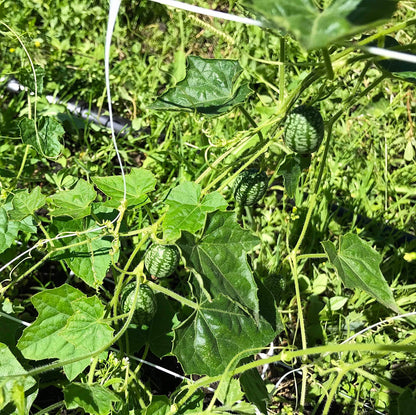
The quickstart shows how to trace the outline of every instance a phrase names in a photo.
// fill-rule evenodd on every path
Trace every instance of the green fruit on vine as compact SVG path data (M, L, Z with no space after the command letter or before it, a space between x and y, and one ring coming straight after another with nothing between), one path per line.
M156 297L152 289L147 284L140 284L139 290L136 301L136 305L132 320L134 323L142 325L149 325L153 318L157 310L157 304ZM129 313L133 305L136 283L134 282L127 285L122 291L120 299L121 308L123 313Z
M174 272L178 265L180 257L179 249L174 245L152 244L145 254L144 260L145 266L148 272L152 275L158 278L164 278L170 276Z
M268 185L268 178L266 174L262 171L258 171L257 169L248 169L240 173L235 180L234 185L234 197L237 203L243 206L251 206L257 203L264 195L267 189Z
M324 136L324 122L320 113L316 108L310 106L303 105L299 106L289 113L286 119L284 129L284 140L286 145L293 151L300 154L310 154L314 152L319 148Z

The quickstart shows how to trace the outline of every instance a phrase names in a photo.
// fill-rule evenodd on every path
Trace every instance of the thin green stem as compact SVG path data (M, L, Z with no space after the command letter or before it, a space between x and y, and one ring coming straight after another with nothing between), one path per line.
M239 108L241 112L249 122L257 131L256 131L258 136L261 141L264 141L264 139L263 135L258 127L257 123L254 120L246 110L242 104Z
M166 288L154 283L150 281L146 281L150 288L151 288L155 291L157 291L162 293L191 308L195 310L199 310L199 305L185 298Z
M53 404L35 413L34 415L44 415L48 414L52 411L59 408L64 407L65 403L64 401L60 401L58 402Z
M323 410L322 415L327 415L329 411L332 401L338 388L338 387L347 371L341 370L338 374L336 378L331 383L331 388L329 393Z
M0 289L0 295L2 296L8 289L12 287L23 279L29 275L41 265L51 256L55 253L61 251L74 247L80 246L91 242L102 237L102 235L86 240L76 243L60 247L52 247L48 253L28 270L19 277L3 288ZM39 247L43 246L43 241L38 241L37 245L34 245ZM47 242L53 242L52 240Z
M298 262L299 260L316 259L326 259L329 257L325 254L323 253L321 254L318 253L314 254L307 254L297 255Z
M322 50L322 54L324 59L324 61L327 77L329 80L333 80L334 78L334 72L331 60L328 49L327 48L323 48Z
M25 150L20 167L16 177L14 180L13 188L16 186L23 172L25 166L29 151L30 147L30 145L26 145Z
M279 67L278 71L279 81L279 101L282 102L284 101L286 93L285 90L285 72L286 50L285 52L286 47L286 43L285 39L282 35L279 40L280 49L279 54L279 60L281 64Z
M302 349L306 349L307 347L306 331L301 300L300 290L299 283L297 265L296 251L294 249L292 252L290 264L293 277L294 281L296 301L297 303L298 318L301 336ZM300 412L302 415L306 399L307 373L307 369L305 366L302 371L302 383L300 403Z

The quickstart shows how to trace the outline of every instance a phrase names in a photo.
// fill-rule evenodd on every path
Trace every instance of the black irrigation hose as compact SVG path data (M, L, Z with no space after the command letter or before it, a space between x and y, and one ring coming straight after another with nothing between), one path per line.
M108 115L102 115L97 107L91 107L85 103L72 100L65 102L56 96L50 95L46 95L47 101L52 104L59 104L65 106L70 113L83 119L106 128L110 128L110 120ZM356 214L356 225L363 228L368 228L375 227L380 238L391 238L395 240L395 244L400 245L404 243L409 243L415 240L416 236L397 229L364 216ZM131 121L118 116L114 114L113 118L115 134L122 136L128 135L132 128ZM354 213L350 210L336 204L331 204L330 209L338 218L343 219L351 223L354 218ZM9 92L18 93L25 90L24 86L20 84L17 80L11 79L6 84L6 88ZM148 127L140 131L149 131Z
M62 100L57 96L47 95L45 97L50 104L57 104L65 106L70 113L87 121L102 126L106 128L110 128L110 119L108 115L102 115L97 107L91 107L86 103L73 100L70 100L66 102ZM132 126L131 121L115 115L113 118L114 130L116 135L125 136L131 131ZM18 93L27 89L15 79L10 79L5 86L8 91L12 93Z

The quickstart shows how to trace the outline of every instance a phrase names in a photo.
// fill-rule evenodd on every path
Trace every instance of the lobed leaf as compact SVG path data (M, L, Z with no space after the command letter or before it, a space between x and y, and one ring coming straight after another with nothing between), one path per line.
M199 238L187 232L183 232L182 236L177 242L186 261L187 267L191 268L198 274L202 276L209 292L213 295L227 295L257 315L259 311L257 292L257 286L251 271L247 263L247 253L255 247L259 242L258 238L242 228L237 224L235 214L230 212L217 212L208 215L203 235Z
M38 185L30 192L26 189L16 193L12 201L13 209L9 213L9 217L13 220L19 221L25 218L33 213L44 205L46 201L46 197L41 193L41 189Z
M398 0L335 0L323 10L319 9L313 0L244 0L244 4L261 18L265 19L270 26L289 32L308 50L326 47L336 42L368 29L390 18L397 7Z
M70 410L72 409L81 408L85 410L87 414L98 415L109 415L112 411L112 402L120 402L120 399L115 393L101 385L97 384L90 384L73 382L64 387L64 396L66 408Z
M19 231L19 223L15 221L10 220L7 213L11 209L6 206L0 206L0 253L3 252L12 245L16 238Z
M82 232L82 230L92 230L86 233L81 233L77 236L69 237L61 239L55 242L56 245L69 246L66 250L54 255L52 259L59 260L64 260L70 269L87 284L95 288L101 285L108 270L112 259L110 253L112 247L113 237L103 235L102 231L91 217L86 219L68 220L54 220L53 225L56 229L56 233L68 233Z
M142 205L149 202L147 194L155 189L156 180L153 174L148 170L141 168L132 168L129 174L125 175L126 183L126 198L128 206L137 205ZM105 202L105 206L117 208L123 199L124 191L122 176L117 176L97 177L92 177L92 180L100 190L110 198Z
M206 59L195 56L189 56L187 62L186 77L172 88L158 98L150 107L151 109L162 110L170 110L195 112L210 116L218 116L231 110L236 106L242 104L251 93L248 83L244 83L236 88L236 79L242 71L242 69L238 61L225 59Z
M55 194L49 197L48 200L52 203L53 207L50 212L51 216L70 216L75 219L83 218L91 213L91 204L95 199L97 195L92 184L89 183L82 179L79 179L74 188L70 190L63 191Z
M379 268L382 259L380 254L372 248L355 234L349 233L340 237L338 253L333 243L328 241L322 242L324 249L327 254L330 261L335 267L339 276L347 288L354 289L361 289L369 294L375 299L386 307L398 313L401 312L396 304L391 290Z
M15 397L13 392L18 388L25 392L26 397L24 406L27 413L28 413L38 393L38 389L36 386L36 381L33 377L25 375L27 372L5 344L0 343L0 352L1 356L0 367L0 397L1 395L1 389L3 395L0 401L0 414L6 414L19 413L14 410L18 403L13 401ZM23 375L20 377L6 378L10 375L19 375Z
M102 347L111 342L113 330L109 325L102 320L104 316L104 307L96 296L88 297L79 290L65 284L57 288L44 291L34 295L31 300L39 314L35 322L29 327L25 329L17 345L25 358L33 360L51 359L56 358L62 361L94 353ZM68 379L72 380L89 365L91 359L87 358L64 366L64 371Z
M275 331L268 322L261 317L257 323L255 318L245 312L233 301L223 295L219 295L210 302L206 300L200 304L200 306L188 319L175 329L173 352L180 362L186 373L214 376L223 373L230 361L240 352L248 351L247 355L253 354L251 349L265 347L275 337Z
M194 233L203 228L207 214L216 210L225 210L227 206L225 199L217 192L210 193L201 199L201 185L191 182L186 182L181 184L172 190L166 200L166 204L170 206L163 223L164 238L172 240L176 240L179 237L182 230Z
M36 121L36 126L34 120L27 118L22 119L19 124L20 133L23 143L30 145L42 156L50 158L55 158L59 156L62 146L59 140L65 132L60 123L54 118L47 116L39 116Z

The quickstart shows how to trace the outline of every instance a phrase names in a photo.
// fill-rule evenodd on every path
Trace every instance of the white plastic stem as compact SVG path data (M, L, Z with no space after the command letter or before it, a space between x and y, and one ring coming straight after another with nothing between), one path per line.
M415 63L416 63L416 55L400 52L386 49L377 47L373 47L369 46L371 47L363 47L363 51L364 50L374 55L380 56L382 57L394 59L406 62Z
M108 106L110 126L113 144L116 152L118 161L121 171L121 175L123 179L123 200L126 200L126 196L127 192L126 187L126 182L123 164L118 148L115 135L114 129L114 125L112 107L112 102L110 84L110 71L109 67L110 53L111 41L114 30L116 20L120 6L121 0L110 0L110 4L107 28L106 34L105 49L105 57L104 61L105 71L105 79L107 95Z
M195 13L209 16L226 20L233 21L244 24L257 26L262 27L263 23L260 21L227 13L221 12L192 5L182 2L175 0L151 0L151 1L172 7L177 8Z

